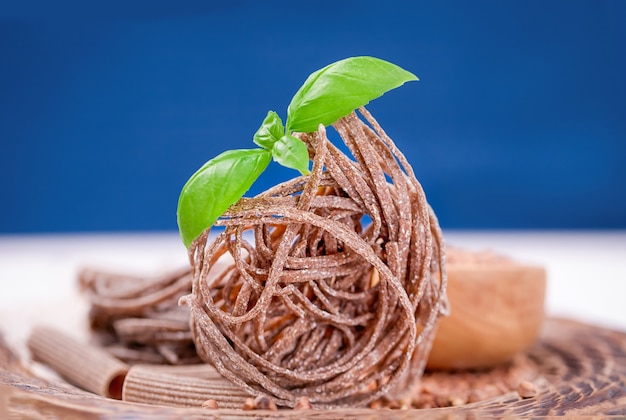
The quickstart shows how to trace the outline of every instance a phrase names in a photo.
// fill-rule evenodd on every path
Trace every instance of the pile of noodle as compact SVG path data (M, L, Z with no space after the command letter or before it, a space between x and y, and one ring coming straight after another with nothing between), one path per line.
M280 405L291 406L304 395L317 407L362 406L384 395L400 398L410 393L423 371L439 317L447 313L445 255L442 235L436 218L409 163L366 109L360 108L362 119L354 112L334 124L351 157L329 142L323 125L316 133L298 134L308 147L313 163L311 174L282 183L253 198L242 199L228 210L216 224L225 228L212 241L207 231L191 244L189 253L192 271L192 292L180 299L191 311L191 331L198 355L234 383L253 394L268 394ZM217 273L218 261L229 261L229 265Z

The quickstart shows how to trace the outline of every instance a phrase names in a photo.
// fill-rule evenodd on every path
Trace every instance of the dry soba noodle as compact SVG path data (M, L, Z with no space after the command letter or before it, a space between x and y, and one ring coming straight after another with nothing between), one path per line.
M403 397L422 374L438 317L447 312L445 262L442 234L422 189L406 159L369 113L361 107L363 122L355 112L333 124L350 152L352 159L329 142L323 125L316 133L300 134L314 160L312 173L278 185L253 198L240 200L215 224L226 227L212 242L208 241L208 230L191 245L192 292L180 300L191 309L191 330L198 355L217 369L226 378L253 394L268 394L280 405L294 406L299 397L306 396L316 407L361 406L384 395ZM216 262L224 257L232 259L232 264L220 273L215 273Z

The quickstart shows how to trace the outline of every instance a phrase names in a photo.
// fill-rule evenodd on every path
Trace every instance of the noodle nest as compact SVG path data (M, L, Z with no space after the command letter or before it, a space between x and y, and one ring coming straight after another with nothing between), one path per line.
M191 328L198 355L230 380L253 394L268 394L280 405L294 406L298 398L305 396L317 407L362 406L384 395L399 397L408 394L422 374L438 318L447 313L445 261L441 231L422 189L406 159L366 109L360 108L360 116L355 112L333 124L349 152L344 152L329 142L323 125L316 133L298 134L307 146L313 162L312 172L278 185L252 198L242 199L230 208L216 224L225 228L210 242L208 229L189 248L193 279L191 293L180 300L191 309Z

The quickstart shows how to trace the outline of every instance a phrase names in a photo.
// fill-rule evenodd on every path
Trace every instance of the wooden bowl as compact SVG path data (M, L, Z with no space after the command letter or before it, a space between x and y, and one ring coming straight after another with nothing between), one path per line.
M452 257L448 266L448 296L451 312L450 317L441 318L427 365L428 369L454 369L487 368L510 361L515 355L528 349L538 337L544 317L544 305L546 281L546 273L544 268L535 266L520 264L501 258L489 258L472 262L464 261L455 262Z

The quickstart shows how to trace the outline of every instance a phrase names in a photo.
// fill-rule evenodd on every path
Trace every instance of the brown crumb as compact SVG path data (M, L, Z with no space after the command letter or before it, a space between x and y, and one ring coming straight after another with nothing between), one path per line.
M255 408L255 402L253 398L247 398L244 403L242 407L242 409L247 411L250 410L254 410Z
M414 392L410 397L410 406L417 409L458 406L483 401L512 392L520 392L528 398L535 396L537 392L532 382L537 376L537 364L524 354L513 359L510 363L483 370L428 371L424 374ZM400 409L407 406L404 400L389 398L383 398L370 404L369 408L377 408ZM518 391L518 386L523 382L527 382L522 391ZM531 394L526 394L524 390L530 390Z
M450 405L453 406L460 406L465 404L466 402L464 399L458 396L450 396L449 399Z
M451 405L449 396L445 395L436 395L434 399L437 407L447 407Z
M432 408L436 407L434 395L428 393L424 393L415 400L413 404L416 408L422 409L427 408Z
M535 386L532 382L526 381L521 381L517 387L517 391L520 397L523 398L531 398L536 396L537 394L537 390Z
M400 409L403 410L407 410L412 408L412 402L411 398L405 398L401 400L400 401Z
M207 409L218 409L219 407L218 403L216 400L212 399L208 399L202 404L202 408Z
M369 408L372 409L379 409L383 408L383 402L380 400L376 400L369 403Z
M294 410L312 410L313 408L308 397L304 396L298 398L294 407Z
M273 400L269 397L265 395L260 395L255 398L253 402L254 403L254 407L255 409L264 410L270 410L274 411L277 410L277 407Z
M482 395L480 391L474 390L469 393L467 400L468 403L472 403L481 401L484 399L485 399Z

